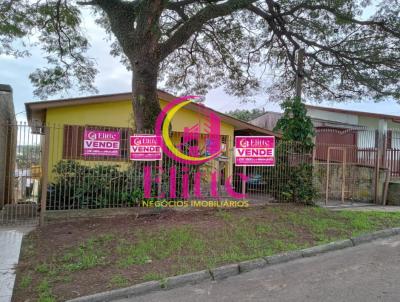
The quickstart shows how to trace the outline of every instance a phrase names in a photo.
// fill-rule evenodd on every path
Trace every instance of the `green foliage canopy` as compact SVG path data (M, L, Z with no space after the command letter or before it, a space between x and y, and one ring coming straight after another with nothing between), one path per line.
M44 97L75 87L82 91L95 91L94 80L97 72L94 60L86 54L90 44L82 28L82 18L94 16L98 25L105 29L111 41L111 55L120 57L122 62L132 71L133 102L136 126L140 128L150 128L160 110L156 94L157 85L160 81L177 92L206 93L209 89L224 86L227 91L235 96L244 97L265 88L272 99L280 100L292 95L298 70L296 55L298 49L305 48L304 85L303 94L305 98L341 101L359 99L366 97L377 100L392 98L400 101L400 9L399 0L335 0L331 1L313 0L77 0L3 0L0 4L0 54L26 55L29 49L23 46L32 39L41 49L48 64L44 67L36 69L30 76L37 96ZM271 78L267 87L263 87L265 80L261 75L265 69L270 71Z
M304 104L302 103L300 98L296 97L295 98L286 100L280 105L284 112L283 115L279 120L275 126L274 131L278 131L282 133L282 139L288 141L300 142L302 146L306 148L307 150L311 150L314 144L313 141L314 132L314 128L310 117L307 116L307 110Z
M282 140L277 147L277 170L285 171L283 175L288 176L282 185L281 198L288 201L295 202L301 202L307 204L313 204L313 200L316 194L316 191L313 184L313 167L310 161L312 152L314 145L313 141L314 131L313 125L311 120L307 115L307 109L298 96L284 101L281 106L284 111L283 115L273 130L282 132Z
M227 114L233 117L247 122L252 120L263 114L265 112L264 109L260 109L257 108L249 110L245 109L238 109L226 112L226 114Z

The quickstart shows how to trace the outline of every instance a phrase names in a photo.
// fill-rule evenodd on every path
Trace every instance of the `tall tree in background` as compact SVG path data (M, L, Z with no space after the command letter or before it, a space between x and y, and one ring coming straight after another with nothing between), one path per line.
M313 200L316 194L316 191L313 184L313 166L311 162L311 158L314 145L313 139L314 135L314 128L311 119L307 115L307 110L304 104L299 97L286 100L280 105L284 112L273 131L282 132L282 139L278 144L276 149L277 159L277 163L276 168L287 176L281 185L281 199L294 202L302 202L308 204L313 204Z
M16 40L28 41L27 37L37 37L37 43L46 54L47 66L32 73L30 78L34 85L36 96L45 97L76 86L82 91L95 90L93 83L96 73L95 62L84 54L90 45L81 28L82 11L94 11L98 26L104 27L113 40L111 47L111 55L120 56L122 61L132 72L133 105L136 127L140 130L152 128L160 109L156 93L157 83L161 80L168 86L180 91L203 94L209 89L223 85L228 92L236 96L243 97L261 88L263 70L273 70L275 74L268 90L271 96L285 97L293 94L295 76L297 69L295 54L299 48L305 48L304 86L303 97L328 100L345 100L364 97L400 99L400 25L398 0L384 0L372 3L367 0L336 0L332 1L300 0L94 0L3 0L0 4L0 52L20 56L27 53ZM367 6L374 12L367 16Z
M247 122L252 120L262 115L266 111L263 109L255 108L250 110L244 109L238 109L226 112L226 114L236 118Z
M282 133L282 140L287 141L292 141L301 143L301 147L307 152L311 152L314 145L313 140L314 134L314 127L310 117L307 114L307 110L306 106L302 103L300 97L294 97L296 98L286 100L282 102L281 107L283 111L283 115L278 121L274 129L274 131Z

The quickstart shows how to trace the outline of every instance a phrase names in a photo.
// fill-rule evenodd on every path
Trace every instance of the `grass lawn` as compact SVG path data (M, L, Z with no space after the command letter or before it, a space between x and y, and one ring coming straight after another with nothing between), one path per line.
M168 211L155 216L143 217L118 217L103 219L78 220L48 225L31 233L24 239L13 297L14 301L38 301L42 302L61 301L75 297L127 286L146 281L160 279L170 276L274 254L285 251L295 250L393 226L400 226L400 213L340 211L334 212L321 208L290 205L277 205L257 208L187 212Z

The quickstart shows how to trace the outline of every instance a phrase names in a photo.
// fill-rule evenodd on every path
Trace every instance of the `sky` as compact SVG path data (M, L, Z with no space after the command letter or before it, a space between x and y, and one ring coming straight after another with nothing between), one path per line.
M105 40L105 32L93 22L93 18L88 13L84 13L83 26L91 45L88 55L96 60L99 72L95 81L95 85L99 91L99 94L105 94L126 92L131 90L131 73L120 63L118 58L112 57L109 53L109 42ZM45 61L39 48L30 49L32 56L24 58L16 58L0 55L0 84L8 84L12 86L16 116L19 121L26 121L24 102L37 101L40 100L32 94L34 89L29 80L29 74L37 68L45 65ZM221 87L210 91L206 96L205 104L214 109L223 112L235 109L242 109L263 108L268 111L280 111L280 106L276 103L270 103L266 101L267 97L261 94L255 97L256 101L253 103L241 103L240 100L225 93ZM400 105L394 102L389 101L377 103L366 100L358 100L354 102L344 103L333 103L320 100L319 105L323 106L370 112L396 115L400 115ZM70 91L66 97L75 97L82 96L77 91ZM48 98L51 99L56 99L60 97L56 95Z

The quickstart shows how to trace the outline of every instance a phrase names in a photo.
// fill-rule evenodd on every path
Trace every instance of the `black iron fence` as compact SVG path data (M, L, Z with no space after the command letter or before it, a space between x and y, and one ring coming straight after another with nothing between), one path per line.
M136 161L131 160L131 136L139 135L130 128L98 126L62 125L33 126L21 123L17 125L3 125L0 133L4 133L1 143L8 147L1 155L0 196L0 223L22 222L36 223L40 215L43 220L45 211L114 208L125 208L143 206L143 201L167 200L171 201L186 200L221 200L244 199L255 202L305 201L309 195L315 200L326 200L333 199L370 201L383 191L376 187L382 184L381 178L388 172L390 177L400 176L400 135L394 129L390 135L385 135L384 150L375 140L379 138L374 130L333 130L317 132L315 150L305 150L300 142L277 141L275 148L275 165L270 167L262 166L234 166L234 136L222 135L218 137L221 152L218 157L199 165L181 163L164 154L156 160ZM175 147L185 154L193 153L198 156L208 156L208 137L204 134L188 139L180 132L171 132L170 137ZM99 136L117 132L118 143L113 150L112 140L106 155L95 148L88 148L88 130L95 131ZM310 181L314 191L301 189L310 187ZM145 136L153 133L140 133Z

